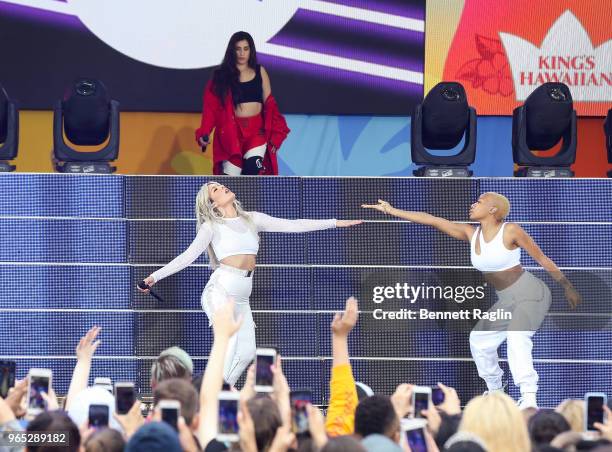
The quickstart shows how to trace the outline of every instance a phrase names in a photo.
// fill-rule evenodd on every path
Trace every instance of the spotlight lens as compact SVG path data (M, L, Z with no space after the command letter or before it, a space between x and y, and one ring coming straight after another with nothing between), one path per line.
M96 90L96 86L94 82L88 81L79 81L76 85L76 91L79 95L84 96L90 96L94 94Z
M457 101L459 100L461 96L460 95L456 90L448 88L446 88L442 90L442 96L445 100L452 101Z
M553 88L549 90L549 95L553 100L558 101L564 101L568 100L566 95L561 89L557 88Z

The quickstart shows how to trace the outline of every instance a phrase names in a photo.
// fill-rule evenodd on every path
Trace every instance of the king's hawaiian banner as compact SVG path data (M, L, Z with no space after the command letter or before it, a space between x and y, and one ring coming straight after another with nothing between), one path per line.
M603 116L612 106L612 11L610 0L569 1L565 0L503 0L499 1L479 0L452 1L444 0L427 1L425 84L426 91L440 81L459 81L464 85L470 102L480 115L510 115L513 109L521 104L536 87L546 82L562 82L569 86L578 114L584 116Z

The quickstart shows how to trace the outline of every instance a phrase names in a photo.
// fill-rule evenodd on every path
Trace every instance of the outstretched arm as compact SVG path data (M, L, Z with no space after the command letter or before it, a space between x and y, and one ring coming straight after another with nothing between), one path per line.
M203 223L195 238L188 248L182 253L165 266L151 274L145 281L147 284L151 285L166 277L171 275L185 268L199 257L207 248L212 238L212 230L209 225Z
M339 220L331 219L323 220L301 219L292 220L277 218L258 212L250 212L251 217L258 231L263 232L278 232L293 233L317 231L337 227L346 227L360 224L361 220Z
M554 262L548 257L544 253L532 238L520 225L513 223L506 224L506 230L510 238L515 245L523 249L559 283L564 288L566 297L571 307L574 308L581 302L581 297L570 282L565 276Z
M362 208L368 208L378 210L384 213L413 222L426 225L431 226L448 235L456 239L469 242L475 230L473 226L466 224L453 222L424 212L405 211L393 207L387 202L382 200L378 200L378 204L372 205L362 204Z

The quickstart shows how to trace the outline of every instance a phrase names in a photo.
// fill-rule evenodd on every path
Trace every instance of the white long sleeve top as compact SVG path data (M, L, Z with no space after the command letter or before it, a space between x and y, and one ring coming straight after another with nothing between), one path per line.
M195 238L186 250L166 265L155 272L151 275L156 282L185 268L198 258L210 245L219 261L233 255L256 255L259 248L258 232L273 232L296 233L322 230L336 227L336 219L321 220L301 219L292 220L277 218L258 212L248 212L255 229L242 217L229 218L213 224L206 223L202 224Z

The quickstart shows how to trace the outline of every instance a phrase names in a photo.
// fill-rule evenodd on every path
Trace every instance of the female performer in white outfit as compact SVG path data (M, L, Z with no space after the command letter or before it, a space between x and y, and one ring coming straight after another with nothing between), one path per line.
M252 286L252 277L256 264L256 257L259 246L258 232L306 232L338 227L347 227L361 223L361 221L339 220L310 220L306 219L292 220L275 218L259 212L245 212L231 190L216 182L209 182L201 187L196 198L197 235L189 247L172 261L146 278L145 283L152 286L160 280L185 268L207 250L213 272L203 291L201 299L202 306L210 320L218 303L226 302L228 297L234 298L236 318L242 317L242 323L239 331L232 337L224 368L224 379L233 386L255 356L256 345L255 338L255 328L249 303Z
M494 312L500 308L512 313L512 320L480 320L470 334L470 348L480 377L484 379L489 391L503 390L503 370L499 367L497 349L507 339L508 362L515 384L520 387L521 394L520 407L537 407L536 394L538 387L538 375L533 366L532 353L532 337L542 322L551 304L551 293L545 283L522 268L520 261L521 247L564 288L566 297L573 309L580 301L580 296L552 260L547 257L529 235L516 223L503 223L511 207L507 198L497 193L490 192L482 195L470 208L469 219L479 223L478 227L449 221L426 213L405 211L393 207L387 202L380 200L377 205L363 205L406 220L431 226L452 237L470 243L472 265L483 273L485 280L495 288L498 300L489 311Z

